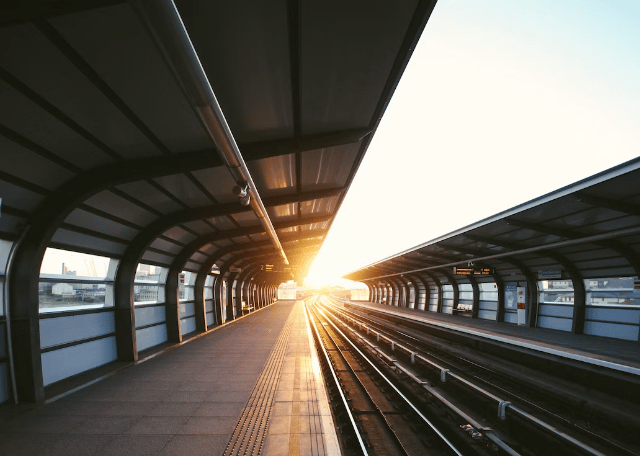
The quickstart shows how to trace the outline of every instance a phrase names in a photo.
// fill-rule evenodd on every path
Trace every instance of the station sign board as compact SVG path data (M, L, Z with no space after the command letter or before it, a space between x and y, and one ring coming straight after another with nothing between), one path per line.
M490 275L494 273L494 268L468 267L454 267L452 272L456 275Z
M561 278L561 269L550 269L546 270L538 270L538 279L542 280L549 279L557 279Z

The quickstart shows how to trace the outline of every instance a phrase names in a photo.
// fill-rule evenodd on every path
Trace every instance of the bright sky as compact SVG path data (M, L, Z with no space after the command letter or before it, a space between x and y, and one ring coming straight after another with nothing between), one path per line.
M640 147L640 1L553 0L515 1L439 0L321 250L306 279L309 286L336 282L339 276L472 223L638 156Z

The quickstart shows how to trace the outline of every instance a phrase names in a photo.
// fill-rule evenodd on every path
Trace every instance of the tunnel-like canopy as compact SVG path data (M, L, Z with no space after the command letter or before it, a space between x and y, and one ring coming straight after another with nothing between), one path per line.
M430 309L442 311L443 297L455 309L459 302L467 301L475 317L482 313L482 292L494 292L477 285L489 282L495 284L495 297L485 299L499 304L486 307L488 318L503 322L505 283L521 284L527 291L526 297L528 324L568 330L578 333L587 332L584 324L591 324L591 334L638 340L638 312L640 300L632 298L640 287L637 278L640 274L640 158L623 164L418 246L349 273L344 278L363 282L369 286L371 301L402 305L393 291L402 280L413 284L408 289L417 293L432 290L441 300ZM539 301L539 293L556 291L551 288L537 289L546 280L561 288L551 301ZM627 278L624 286L610 282L605 289L601 279ZM585 317L585 303L594 305ZM481 198L490 197L486 194L470 204L482 204ZM563 291L571 294L565 301L561 295ZM621 288L631 291L621 298ZM429 310L429 296L426 301L425 309ZM537 305L546 306L543 313Z
M7 284L15 350L39 364L39 294L45 289L39 268L48 247L105 257L118 263L111 277L116 328L131 326L133 300L139 266L163 268L168 303L178 300L176 289L184 285L184 274L193 273L196 291L215 279L226 287L215 290L218 323L225 292L261 293L262 303L274 297L269 294L281 281L302 279L323 242L436 1L401 2L273 1L139 0L128 2L103 0L25 1L0 9L0 189L1 195L0 237L13 249L0 279ZM235 142L248 173L224 155L225 141ZM240 205L238 194L247 185L253 203L259 198L265 209ZM18 377L34 379L38 396L38 367L31 366ZM177 8L176 22L159 20L163 9L169 15ZM119 357L133 349L118 342ZM213 115L209 103L220 107L222 116ZM219 142L217 126L228 136Z

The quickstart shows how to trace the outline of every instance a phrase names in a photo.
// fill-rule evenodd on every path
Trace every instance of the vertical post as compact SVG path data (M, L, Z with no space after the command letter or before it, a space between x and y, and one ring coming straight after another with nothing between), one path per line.
M179 285L178 280L181 269L174 265L168 271L165 286L165 299L166 321L167 335L168 341L175 342L182 342L179 297Z
M476 280L473 276L469 276L469 280L472 287L473 299L472 307L472 311L471 318L478 318L479 312L480 297L480 293L479 286Z
M119 361L138 361L138 356L135 318L134 297L134 282L138 263L138 259L126 254L118 264L113 287L114 301L114 313L116 337L117 356Z
M196 330L202 332L207 331L206 314L206 308L204 296L204 285L207 277L207 273L200 270L196 276L194 287L194 304L195 312Z

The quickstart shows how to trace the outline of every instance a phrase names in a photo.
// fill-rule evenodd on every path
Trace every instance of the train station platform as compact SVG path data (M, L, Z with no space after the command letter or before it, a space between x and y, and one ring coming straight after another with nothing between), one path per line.
M4 456L23 455L167 455L332 455L339 454L339 447L311 332L302 301L280 301L143 361L120 370L104 379L47 404L28 407L8 405L0 405L0 454Z
M533 350L566 359L577 361L634 375L640 376L640 351L638 342L604 338L587 335L578 335L562 331L531 327L462 316L387 305L362 301L345 301L349 305L363 309L369 309L390 314L398 314L425 324L448 330L460 332L473 337L478 337L517 347Z

